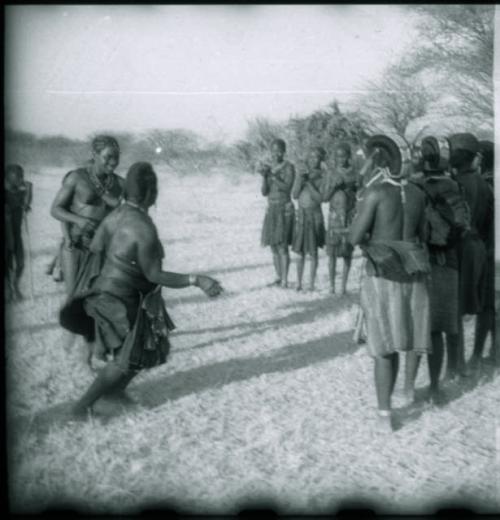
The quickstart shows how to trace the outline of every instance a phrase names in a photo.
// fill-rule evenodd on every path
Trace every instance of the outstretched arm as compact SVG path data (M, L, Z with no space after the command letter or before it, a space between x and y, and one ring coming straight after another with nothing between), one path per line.
M194 285L200 288L209 296L217 296L223 290L218 281L203 275L193 275L164 271L162 269L162 256L159 242L156 231L149 229L141 233L141 238L138 244L138 261L139 265L147 279L154 284L172 288L183 288Z

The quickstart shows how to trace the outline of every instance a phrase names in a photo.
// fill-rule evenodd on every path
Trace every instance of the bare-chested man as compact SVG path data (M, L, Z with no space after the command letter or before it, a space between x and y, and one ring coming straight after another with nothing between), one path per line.
M302 281L306 255L310 257L310 281L309 290L314 291L318 262L318 249L324 247L325 241L325 232L324 219L321 207L323 196L322 192L325 172L322 166L326 156L326 151L321 147L315 147L310 150L307 159L307 165L296 178L292 193L293 198L298 200L298 209L293 241L292 250L299 255L297 266L297 291L302 291Z
M295 213L291 197L291 192L295 177L295 170L294 165L284 158L286 151L286 143L281 139L275 139L271 146L271 165L265 164L259 165L258 171L263 176L261 191L263 196L268 197L268 205L263 224L261 242L263 246L271 246L276 278L270 285L286 288L288 284L288 274L290 262L289 247L292 243Z
M335 286L337 258L342 257L344 261L341 288L341 295L345 294L352 257L353 248L347 239L350 224L354 215L356 203L356 192L358 187L359 175L353 164L351 148L348 143L339 143L335 148L335 168L330 170L331 174L327 175L323 191L324 202L329 202L329 209L328 228L326 236L326 246L329 262L329 273L331 289L331 293L335 295Z
M97 347L104 355L108 361L88 390L72 409L73 416L85 416L95 402L104 395L122 392L139 370L154 367L166 362L170 345L168 335L173 325L166 312L161 294L161 286L173 288L198 287L210 296L217 296L223 290L218 282L208 276L180 274L162 270L163 249L155 226L147 212L157 199L157 177L150 163L135 163L128 171L125 184L125 203L117 208L102 221L90 245L90 250L105 257L101 272L90 283L90 290L69 300L60 313L61 324L72 332L88 336L94 333Z
M65 224L68 230L61 256L63 275L68 295L73 291L76 281L83 282L88 268L88 247L95 230L104 217L114 208L119 205L123 190L123 179L113 172L119 164L120 152L118 142L111 136L98 136L92 140L92 148L93 158L86 166L72 171L65 176L62 185L53 202L51 210L51 215Z
M404 177L410 161L409 155L393 141L385 136L374 136L367 143L368 150L379 149L376 155L370 154L373 166L386 174L384 179L366 189L350 231L350 241L352 245L360 245L367 257L367 265L361 291L361 303L366 317L368 353L375 359L375 382L380 423L387 430L392 430L391 409L391 399L399 367L399 352L404 351L416 354L427 354L430 349L430 317L427 279L430 269L428 254L422 243L424 232L424 214L425 204L424 195L419 188L408 183Z
M9 302L11 299L22 300L23 296L20 290L19 285L25 266L25 262L24 247L22 237L22 223L27 212L31 210L32 194L32 183L24 180L24 170L20 165L14 164L9 164L5 170L4 188L5 198L5 252L6 268L5 272L6 276L6 298Z

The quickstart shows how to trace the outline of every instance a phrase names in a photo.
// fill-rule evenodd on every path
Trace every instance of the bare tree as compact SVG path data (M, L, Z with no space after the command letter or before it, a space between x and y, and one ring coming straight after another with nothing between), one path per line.
M465 116L470 119L477 118L484 123L493 124L494 110L494 93L493 76L494 54L494 27L495 5L464 4L458 5L436 5L407 6L410 11L420 17L417 26L419 36L413 47L403 60L402 66L407 74L427 73L436 91L454 98L454 102L448 102L443 113L449 115Z
M397 65L388 69L380 81L367 83L367 88L370 92L358 100L360 109L368 120L371 132L387 132L394 133L405 141L409 147L422 134L426 127L422 124L415 135L411 139L409 130L420 120L427 116L436 98L435 94L424 86L418 78L409 75Z

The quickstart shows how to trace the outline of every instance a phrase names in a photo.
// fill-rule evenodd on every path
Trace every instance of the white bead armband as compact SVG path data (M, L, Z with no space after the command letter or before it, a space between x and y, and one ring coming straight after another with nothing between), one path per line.
M192 274L190 274L189 277L189 285L193 286L194 285L196 284L197 276Z

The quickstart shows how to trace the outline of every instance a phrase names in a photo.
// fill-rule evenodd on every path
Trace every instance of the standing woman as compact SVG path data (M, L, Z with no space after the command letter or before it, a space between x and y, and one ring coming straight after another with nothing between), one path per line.
M110 136L101 135L94 138L92 142L92 159L83 167L70 171L65 177L51 207L51 215L58 220L65 224L68 230L61 253L61 261L64 280L68 294L72 292L77 281L84 283L89 271L95 270L96 266L90 257L88 248L96 228L106 215L113 209L119 205L123 190L123 179L113 172L119 164L120 149L117 140Z
M271 146L271 154L272 158L271 165L263 164L259 166L258 171L262 176L261 194L268 198L268 205L263 224L261 240L262 245L271 247L276 278L269 286L280 286L284 288L288 287L288 274L290 262L289 250L293 237L295 210L290 196L295 178L295 168L293 164L284 158L286 151L286 142L281 139L275 139Z
M309 152L306 169L300 172L295 181L292 194L294 199L298 199L298 210L292 250L300 256L297 263L297 291L302 291L302 281L306 255L310 257L310 285L309 290L314 291L318 262L318 249L324 247L325 241L325 233L324 220L321 205L323 200L322 189L324 181L324 170L322 166L326 156L326 151L321 147L313 147Z
M210 296L217 296L223 289L215 279L201 275L189 275L163 271L162 264L164 253L156 228L147 212L157 198L157 177L150 163L136 163L128 170L125 186L125 202L103 220L90 244L90 251L104 256L104 262L98 275L90 280L89 290L74 295L61 310L60 319L62 326L73 332L89 337L94 336L97 346L107 361L105 367L99 371L95 380L81 398L72 408L71 416L84 417L98 399L105 395L121 393L132 379L140 370L155 367L166 362L170 346L168 335L173 325L165 309L160 287L181 288L195 285Z
M342 257L344 261L342 278L341 295L345 294L352 259L353 247L348 241L347 236L354 215L356 204L356 193L358 186L358 173L353 164L351 148L348 143L339 143L335 149L335 169L326 178L323 190L323 200L329 204L328 230L326 236L326 247L329 260L329 272L331 288L331 293L335 295L335 285L337 258Z

